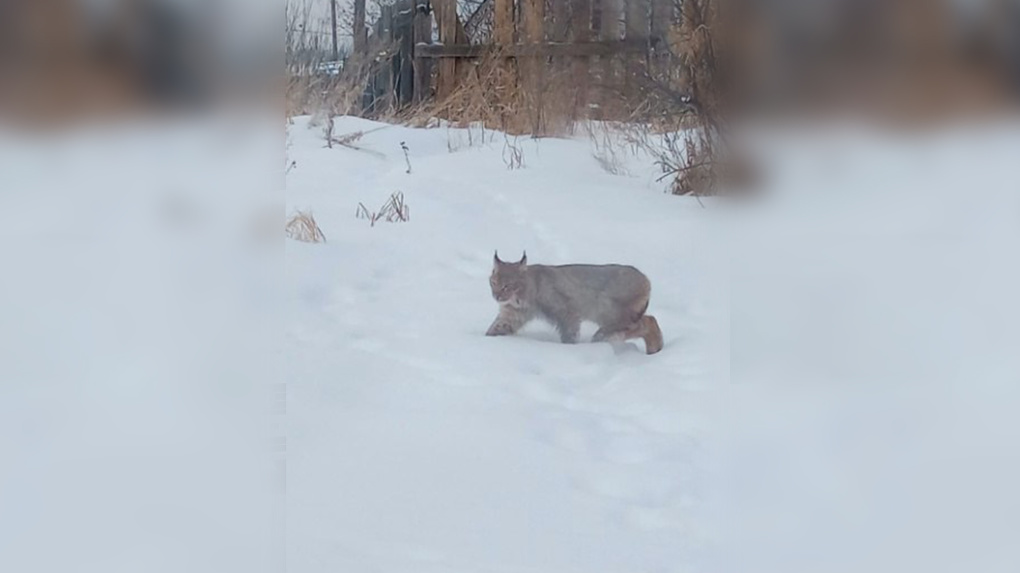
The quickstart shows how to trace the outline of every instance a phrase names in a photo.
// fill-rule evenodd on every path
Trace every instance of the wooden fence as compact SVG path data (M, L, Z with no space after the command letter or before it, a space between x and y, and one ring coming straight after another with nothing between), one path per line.
M655 57L662 46L674 15L674 0L486 0L462 22L456 11L456 0L399 0L394 4L384 7L370 38L354 48L370 52L381 64L373 80L367 103L373 110L385 106L399 107L433 98L441 99L452 93L465 76L464 70L471 60L495 52L518 61L521 87L527 92L541 94L548 69L569 70L575 88L587 93L588 87L594 84L605 85L612 78L625 88L634 82L627 82L628 62Z

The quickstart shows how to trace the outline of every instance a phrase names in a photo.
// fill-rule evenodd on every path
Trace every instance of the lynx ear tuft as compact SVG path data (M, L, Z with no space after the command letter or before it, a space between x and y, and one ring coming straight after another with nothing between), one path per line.
M527 262L527 258L526 251L523 251L522 258L519 262L518 265L524 266Z
M494 265L498 265L502 263L498 256L498 251L497 249L494 253L493 261Z

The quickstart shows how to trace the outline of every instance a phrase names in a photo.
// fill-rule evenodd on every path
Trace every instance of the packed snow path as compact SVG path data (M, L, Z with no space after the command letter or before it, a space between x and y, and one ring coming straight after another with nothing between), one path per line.
M647 160L628 158L628 175L611 175L601 168L587 139L518 140L525 166L509 170L504 136L478 130L412 129L351 118L338 118L334 135L365 132L353 145L325 148L321 129L298 117L288 131L288 209L312 210L328 241L322 245L287 241L288 510L287 523L289 570L303 572L559 572L686 571L702 558L713 537L704 515L709 486L710 389L725 375L727 322L713 262L710 213L693 201L664 195L653 183L655 171ZM577 262L634 264L651 278L651 308L664 332L665 350L649 358L641 343L562 345L550 327L534 324L516 337L488 338L483 334L498 310L487 285L494 248L510 260L526 249L531 262L554 264ZM408 223L370 222L354 218L358 203L377 210L395 190L403 193L411 212ZM406 142L412 171L409 175L401 143ZM586 324L581 337L589 339L595 327Z

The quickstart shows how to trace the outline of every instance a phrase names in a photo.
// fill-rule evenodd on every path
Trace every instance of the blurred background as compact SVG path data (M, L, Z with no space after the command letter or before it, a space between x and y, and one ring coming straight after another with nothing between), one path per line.
M750 105L768 109L803 110L805 105L821 111L836 109L907 114L932 120L958 113L1013 105L1020 91L1020 4L1014 0L735 0L727 4L732 10L734 28L729 40L739 65L733 68L732 79L739 88L735 94Z
M49 122L92 116L115 115L147 110L207 106L226 99L253 101L270 98L272 83L282 64L282 34L279 8L274 2L225 0L9 0L0 5L0 109L6 118Z
M1012 105L1020 89L1020 4L1015 0L713 0L700 3L713 12L709 28L719 58L719 92L741 108L768 112L845 109L932 116ZM333 51L330 35L339 35L340 52L350 51L352 0L335 0L337 17L330 19L331 0L272 2L173 0L9 0L0 5L0 108L7 117L47 120L162 106L206 105L220 98L266 96L283 73L284 13L305 13L303 26L311 26L323 52ZM468 18L483 2L462 0L457 9ZM391 2L374 0L368 3L369 25L372 15ZM673 14L682 18L684 0L674 0Z

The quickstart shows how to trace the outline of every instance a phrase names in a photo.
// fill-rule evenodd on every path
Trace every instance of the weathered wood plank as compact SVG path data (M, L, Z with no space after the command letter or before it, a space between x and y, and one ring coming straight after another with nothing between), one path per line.
M575 120L586 117L588 113L590 74L592 58L586 55L579 55L572 58L572 76L575 89L575 100L574 104ZM593 19L592 0L571 0L571 23L572 41L578 43L585 43L590 41L592 37L592 25Z
M673 13L673 0L651 0L651 26L650 24L651 37L657 39L665 39L671 24Z
M372 113L382 113L386 110L390 109L393 103L394 72L390 56L392 52L387 52L387 56L378 68L375 77L374 99L372 103ZM377 23L378 33L378 38L383 46L387 46L393 41L393 5L385 5L380 8L380 17Z
M580 57L603 56L628 53L643 53L647 47L647 41L618 40L606 42L598 41L570 43L548 42L533 44L516 44L505 48L503 54L510 57L559 56L576 56ZM448 59L481 57L493 47L489 45L458 44L454 45L430 44L417 44L415 48L415 56L422 58L437 58Z
M366 19L366 0L354 0L353 29L353 53L359 55L364 55L367 50L367 30L365 25Z
M452 16L456 33L449 39L444 42L451 44L462 44L469 43L468 37L463 25L456 13L456 1L450 2L446 0L432 0L432 6L437 24L442 21L446 12L447 5L452 6Z
M670 58L668 44L668 37L674 14L674 5L673 0L651 0L651 13L650 32L653 43L653 47L649 63L653 74L658 75L668 70L670 65Z
M435 9L438 23L439 37L440 42L445 45L452 45L457 44L457 17L455 7L455 0L433 0L433 5ZM440 61L439 74L437 81L437 95L441 100L453 93L456 85L456 61L452 59L445 59Z
M521 11L521 22L522 28L520 38L522 43L538 43L544 41L545 9L545 2L542 0L519 0L519 4Z
M626 0L626 38L637 39L645 39L649 37L649 19L650 5L649 0Z
M545 90L545 68L539 54L522 59L519 54L518 59L522 82L526 96L531 103L531 108L533 112L531 129L532 134L538 135L543 133L543 94ZM521 43L527 45L534 45L544 42L545 12L545 0L519 0L521 12Z
M514 0L494 0L494 12L493 16L494 20L493 37L494 42L498 45L507 46L514 43L514 25L513 12Z
M552 97L544 97L546 128L558 131L570 124L566 121L573 118L575 103L571 56L550 56L542 63L545 82L542 92ZM571 0L551 0L547 13L545 31L547 39L553 42L568 42L571 23Z
M396 7L394 18L394 34L398 44L399 52L394 61L396 65L395 83L397 100L401 106L411 103L413 96L414 75L413 56L414 34L414 0L400 0Z
M414 103L421 103L429 97L431 90L431 59L420 57L416 48L412 48L414 53ZM427 10L427 0L416 0L416 8L414 16L414 44L430 44L432 40L432 17L431 12Z
M619 69L621 65L615 53L602 55L601 54L599 68L601 94L600 101L600 109L606 110L614 99L613 90L618 87ZM621 0L601 0L600 38L607 42L620 40L623 36L621 26L623 15Z
M552 0L552 16L548 20L547 33L549 40L556 42L565 42L568 40L569 30L571 26L571 5L570 0Z
M570 4L570 14L571 20L569 28L569 40L576 42L589 42L593 36L592 27L593 19L592 0L569 0Z
M649 20L650 4L649 0L626 0L626 20L625 37L632 40L647 41L650 33ZM628 96L632 98L641 96L641 76L646 73L646 59L633 54L623 60L625 82L624 89Z
M621 26L623 19L622 0L601 0L601 15L600 38L605 41L620 40L623 36Z

